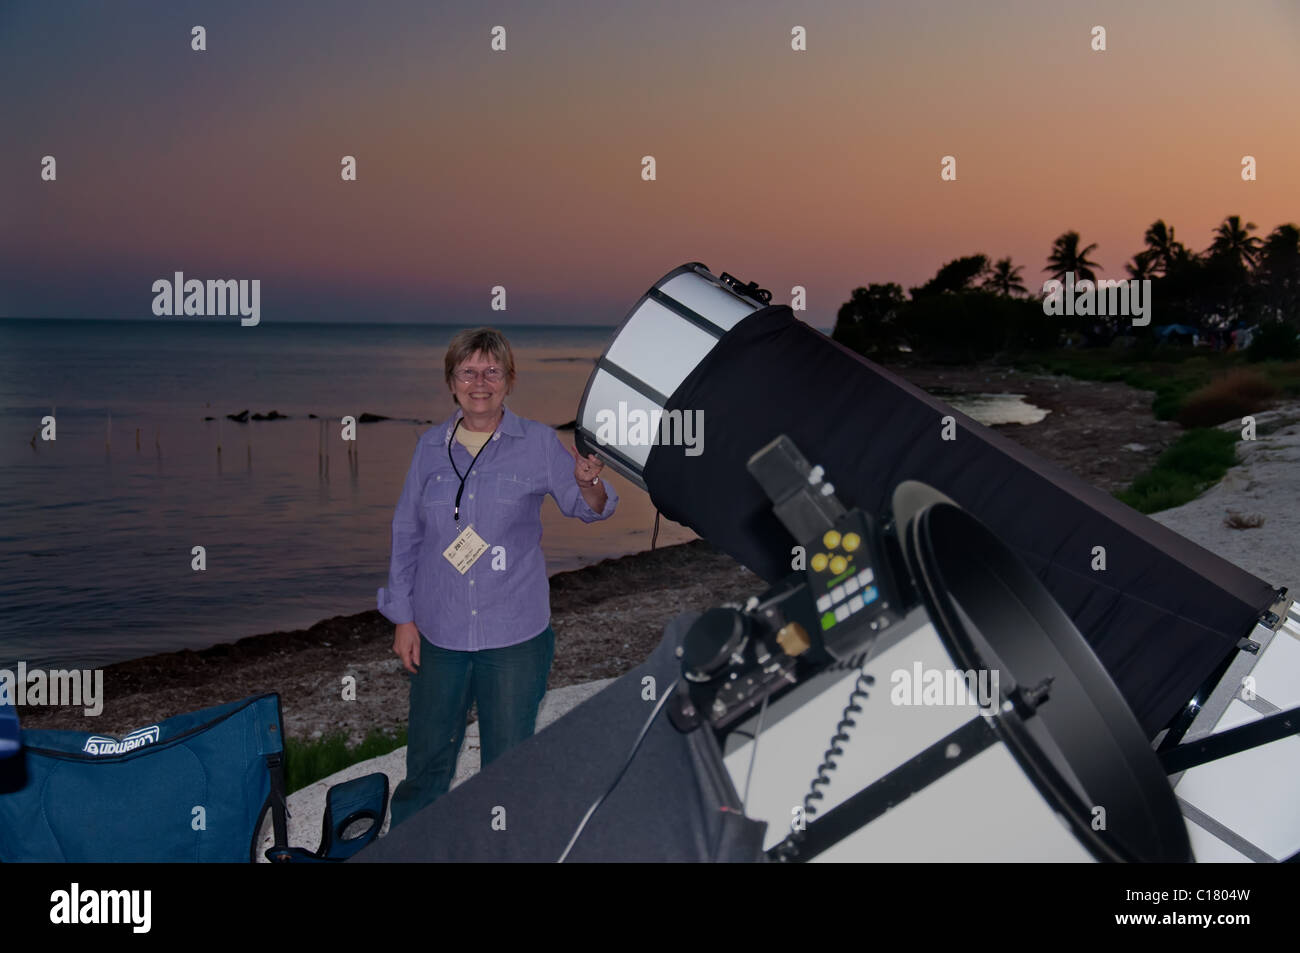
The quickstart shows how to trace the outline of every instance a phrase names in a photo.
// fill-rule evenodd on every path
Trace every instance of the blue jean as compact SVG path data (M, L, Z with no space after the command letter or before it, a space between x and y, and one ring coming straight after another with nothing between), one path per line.
M411 679L406 778L397 787L392 796L391 826L395 826L448 791L463 742L470 703L477 701L482 761L484 768L511 747L533 736L538 709L544 696L554 649L554 633L549 625L540 634L524 642L502 648L477 651L455 651L437 647L425 640L420 644L421 662Z

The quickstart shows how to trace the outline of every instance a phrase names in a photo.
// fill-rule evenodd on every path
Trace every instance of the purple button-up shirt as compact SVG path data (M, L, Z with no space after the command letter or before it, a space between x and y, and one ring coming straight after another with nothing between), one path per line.
M606 482L607 503L599 514L587 504L575 479L573 458L552 427L516 416L506 406L500 423L471 468L473 456L451 433L461 411L420 437L393 519L390 569L387 587L378 589L378 611L395 624L414 621L424 638L441 648L470 651L507 647L528 640L543 631L550 622L549 585L542 548L540 508L545 494L551 493L563 514L589 522L606 519L614 513L619 497ZM489 547L462 576L442 553L469 524ZM466 476L457 523L452 516L460 481L449 459L448 447L461 474Z

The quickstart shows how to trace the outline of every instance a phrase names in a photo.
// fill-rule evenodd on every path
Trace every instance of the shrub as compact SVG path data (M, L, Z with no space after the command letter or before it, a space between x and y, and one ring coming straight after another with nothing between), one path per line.
M1300 345L1295 326L1283 321L1273 321L1261 325L1254 335L1246 351L1248 361L1255 362L1270 360L1290 361L1300 358Z
M1177 420L1185 427L1211 427L1264 409L1270 400L1277 395L1277 390L1264 375L1252 370L1238 369L1229 372L1190 394L1183 402Z
M1123 502L1142 513L1151 513L1181 505L1194 499L1207 487L1220 479L1236 462L1235 445L1238 439L1236 434L1213 429L1198 429L1186 432L1167 450L1161 455L1153 469L1139 476L1129 489L1114 494Z

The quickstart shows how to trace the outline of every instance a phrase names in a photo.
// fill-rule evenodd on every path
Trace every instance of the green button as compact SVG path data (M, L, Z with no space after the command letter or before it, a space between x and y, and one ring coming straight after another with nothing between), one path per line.
M821 626L824 631L830 629L835 624L836 620L833 612L827 610L821 618Z

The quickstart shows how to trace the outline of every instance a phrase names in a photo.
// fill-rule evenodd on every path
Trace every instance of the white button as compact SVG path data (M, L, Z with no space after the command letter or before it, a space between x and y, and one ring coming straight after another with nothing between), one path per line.
M856 577L851 577L845 581L844 586L845 591L848 595L854 592L860 587Z
M471 614L473 615L477 615L477 610L472 610Z
M469 583L471 586L475 584L475 580L471 579L469 582Z
M477 472L476 468L474 469L472 469L471 473L475 475L477 474Z
M841 602L845 597L845 590L843 585L839 585L832 589L830 594L833 602Z
M816 604L817 611L820 613L827 611L831 605L831 597L828 595L824 595L819 597Z
M474 494L471 493L469 496L469 499L474 499Z
M859 594L854 596L849 600L848 605L850 612L858 612L864 605L863 596Z
M841 604L835 608L835 617L837 621L842 621L850 615L848 605Z
M857 581L864 587L868 585L874 580L874 575L872 570L869 566L857 575Z

